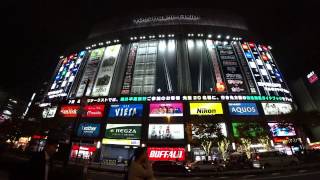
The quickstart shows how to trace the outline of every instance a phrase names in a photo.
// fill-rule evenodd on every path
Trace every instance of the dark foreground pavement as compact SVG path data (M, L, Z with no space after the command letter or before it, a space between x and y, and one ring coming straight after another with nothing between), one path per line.
M298 171L284 172L280 172L264 174L252 174L244 175L222 176L218 176L196 177L176 177L172 176L164 177L156 177L157 180L168 180L172 179L181 180L201 180L222 179L242 179L263 180L273 179L294 180L299 180L303 179L305 180L312 179L317 180L315 179L320 179L320 170L307 170L303 169ZM89 171L88 180L103 180L107 179L118 180L122 180L124 175L120 174L108 172L105 172Z

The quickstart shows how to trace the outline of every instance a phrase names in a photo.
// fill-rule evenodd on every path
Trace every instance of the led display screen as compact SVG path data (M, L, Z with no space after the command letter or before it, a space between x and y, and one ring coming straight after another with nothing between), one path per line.
M259 115L259 113L257 107L255 103L228 103L229 113L231 115Z
M223 110L222 105L221 103L190 103L190 114L193 115L208 115L223 114Z
M107 124L106 129L105 136L106 138L117 139L140 139L141 137L141 124Z
M152 161L184 161L185 157L185 149L181 147L148 147L147 150L148 159Z
M151 103L150 106L150 111L149 116L152 117L160 117L177 116L183 116L183 104L181 103Z
M264 130L259 124L255 123L243 123L233 122L232 125L232 129L234 137L240 137L244 135L244 136L248 136L255 137L258 135L256 134L264 131Z
M108 96L110 87L114 72L117 61L117 58L120 51L121 45L111 45L113 46L108 46L105 50L103 59L100 66L96 79L95 85L93 89L92 96Z
M108 117L112 118L117 117L142 117L143 113L143 105L141 104L114 104L110 106L110 108L109 112Z
M90 123L83 123L79 124L79 125L77 133L77 136L82 137L95 137L99 136L100 130L100 124Z
M148 135L148 139L153 140L180 140L184 139L184 125L182 124L149 124Z
M277 123L268 123L269 126L273 136L275 137L288 136L295 136L296 134L295 130L292 124L288 123L283 124Z
M202 137L217 137L216 132L210 132L212 128L213 125L214 127L214 129L220 128L221 135L227 137L227 133L226 124L224 123L213 124L209 123L204 123L206 124L192 124L192 139L200 139Z
M293 108L291 104L285 103L261 103L263 108L264 114L267 115L275 115L288 114L292 112L293 110Z

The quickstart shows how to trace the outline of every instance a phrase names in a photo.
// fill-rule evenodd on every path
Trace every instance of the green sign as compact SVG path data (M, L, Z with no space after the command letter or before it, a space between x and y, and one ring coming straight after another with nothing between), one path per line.
M106 129L105 136L106 138L115 139L140 139L141 137L141 124L107 124Z
M261 134L264 130L260 125L256 123L252 123L248 122L248 123L233 122L232 125L233 135L238 138L244 135L245 136L255 137L258 135L256 134Z

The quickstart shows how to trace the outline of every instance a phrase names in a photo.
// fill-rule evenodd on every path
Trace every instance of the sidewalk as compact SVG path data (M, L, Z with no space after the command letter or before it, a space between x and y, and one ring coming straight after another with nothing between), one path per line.
M267 169L252 169L232 170L228 170L220 172L212 172L208 171L204 172L192 172L188 174L182 173L175 173L155 172L156 177L157 176L177 176L175 177L182 176L191 176L195 177L208 176L226 176L224 175L232 176L237 175L258 174L264 174L278 172L290 171L294 170L307 169L320 168L320 162L318 163L313 163L303 164L295 166L285 167L275 167ZM93 163L95 164L90 164L88 168L91 170L98 171L104 171L118 173L124 173L126 169L125 167L121 167L111 166L101 165L97 163Z

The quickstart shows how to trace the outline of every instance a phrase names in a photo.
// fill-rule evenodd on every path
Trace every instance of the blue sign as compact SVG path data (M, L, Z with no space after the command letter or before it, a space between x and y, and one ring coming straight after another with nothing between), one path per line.
M77 136L82 137L95 137L99 136L100 128L100 124L92 123L81 123L78 128L77 135Z
M252 59L253 57L251 53L249 52L245 52L246 57Z
M259 113L258 111L255 103L228 103L229 111L230 115L259 115Z
M110 110L108 116L109 117L113 118L114 117L142 117L143 113L143 105L141 104L115 104L117 105L112 105L110 106Z

